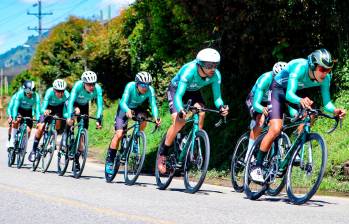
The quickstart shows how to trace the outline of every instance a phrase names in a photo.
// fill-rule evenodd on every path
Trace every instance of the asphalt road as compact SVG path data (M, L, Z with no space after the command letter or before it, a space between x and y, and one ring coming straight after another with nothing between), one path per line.
M97 223L269 223L348 223L349 217L349 198L316 196L305 205L299 206L290 204L286 196L273 197L263 196L259 201L253 201L246 199L244 194L234 192L232 188L207 185L203 185L200 192L193 194L184 193L183 179L174 180L167 190L162 191L157 189L154 176L140 176L136 185L127 187L123 182L123 177L120 173L111 185L104 181L104 166L90 161L86 165L83 175L80 179L73 178L71 172L62 177L56 175L56 157L50 167L49 172L45 173L31 171L29 162L25 160L25 166L21 169L7 167L7 153L5 147L7 135L6 129L0 127L0 223L72 223L76 224ZM31 149L32 141L27 148Z

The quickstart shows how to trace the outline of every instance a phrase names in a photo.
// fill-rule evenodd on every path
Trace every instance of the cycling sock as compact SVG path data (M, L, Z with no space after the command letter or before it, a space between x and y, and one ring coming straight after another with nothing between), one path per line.
M267 154L267 152L262 152L264 151L259 150L257 154L257 160L256 165L258 166L262 166L263 162L264 159Z
M36 137L35 137L33 145L33 151L36 151L37 148L39 143L40 139L39 139Z
M253 145L255 141L254 139L249 138L248 148L248 152L249 152Z
M116 149L111 149L109 146L108 151L107 163L108 162L112 162L115 158L117 151Z

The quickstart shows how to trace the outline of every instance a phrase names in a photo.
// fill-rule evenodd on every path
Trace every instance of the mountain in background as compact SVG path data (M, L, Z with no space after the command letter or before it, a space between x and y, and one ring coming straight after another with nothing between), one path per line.
M0 54L0 69L3 69L4 75L9 77L9 79L11 79L16 75L22 71L28 68L28 66L33 55L34 55L35 49L38 43L38 36L33 35L28 37L27 41L23 44L11 49L8 51L2 54ZM43 37L47 37L48 33L47 31L43 36Z

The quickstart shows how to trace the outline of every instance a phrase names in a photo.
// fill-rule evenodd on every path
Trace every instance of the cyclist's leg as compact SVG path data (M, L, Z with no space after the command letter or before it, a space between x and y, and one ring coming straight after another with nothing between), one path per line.
M12 126L12 119L11 116L8 120L8 140L6 146L6 148L9 148L11 138Z
M271 115L270 125L267 133L263 139L261 143L260 148L257 154L256 166L252 169L251 174L252 179L258 182L264 182L263 174L262 173L262 169L263 161L269 150L274 140L280 133L282 128L283 120L282 120L285 109L286 104L285 103L285 91L273 81L272 87L271 98L271 103L270 101L271 106L270 117Z
M42 116L41 114L39 124L38 122L37 127L34 139L32 150L28 157L28 160L32 162L35 160L35 156L39 143L40 140L42 135L45 124L45 118L43 114Z

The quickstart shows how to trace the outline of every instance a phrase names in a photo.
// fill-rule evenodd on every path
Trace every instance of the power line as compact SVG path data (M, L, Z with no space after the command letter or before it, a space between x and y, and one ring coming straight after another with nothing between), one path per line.
M34 4L33 7L34 7L38 6L38 13L30 13L28 10L27 15L34 15L38 17L38 27L33 27L35 28L28 27L28 30L34 30L38 31L39 37L39 42L40 40L42 35L42 31L45 30L50 30L46 28L42 28L42 16L47 15L53 15L53 13L52 12L48 13L43 13L41 10L42 6L41 5L41 0L38 0L38 3Z

